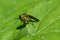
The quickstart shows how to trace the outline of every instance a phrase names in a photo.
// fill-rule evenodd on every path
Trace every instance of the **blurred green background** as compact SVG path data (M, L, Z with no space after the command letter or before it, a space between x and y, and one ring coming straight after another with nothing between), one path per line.
M0 0L0 40L60 40L60 0ZM20 30L15 29L23 23L18 19L15 19L19 17L19 15L23 14L23 13L27 12L27 14L31 15L39 19L41 21L39 22L35 23L37 22L33 23L36 27L35 29L31 24L30 22L25 28L24 28Z

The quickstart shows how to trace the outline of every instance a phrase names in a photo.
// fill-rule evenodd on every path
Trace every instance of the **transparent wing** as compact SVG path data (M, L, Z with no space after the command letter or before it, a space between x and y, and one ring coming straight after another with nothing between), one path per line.
M28 15L30 19L30 22L39 22L40 20L30 15Z

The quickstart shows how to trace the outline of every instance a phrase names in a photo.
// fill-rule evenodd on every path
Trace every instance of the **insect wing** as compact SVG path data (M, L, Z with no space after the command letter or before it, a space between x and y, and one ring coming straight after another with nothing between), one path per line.
M30 15L28 15L30 19L30 22L39 22L40 20Z

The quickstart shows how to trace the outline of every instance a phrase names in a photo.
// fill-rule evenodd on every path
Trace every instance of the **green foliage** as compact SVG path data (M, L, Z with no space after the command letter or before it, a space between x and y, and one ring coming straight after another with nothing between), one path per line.
M60 0L0 0L0 40L59 40L60 38ZM26 12L31 15L39 19L40 21L41 22L36 22L32 23L37 27L35 29L31 24L30 22L26 27L27 28L20 29L22 30L17 30L16 28L21 25L23 24L19 19L15 19L19 17L19 15L24 14L22 13Z

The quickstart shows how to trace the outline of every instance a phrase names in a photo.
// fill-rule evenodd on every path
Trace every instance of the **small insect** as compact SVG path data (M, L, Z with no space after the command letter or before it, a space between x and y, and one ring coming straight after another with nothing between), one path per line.
M25 27L28 23L33 22L39 22L40 20L32 16L25 13L21 15L19 15L19 19L23 22L23 25L19 26L18 29L21 29ZM21 26L22 26L22 27L21 28Z

